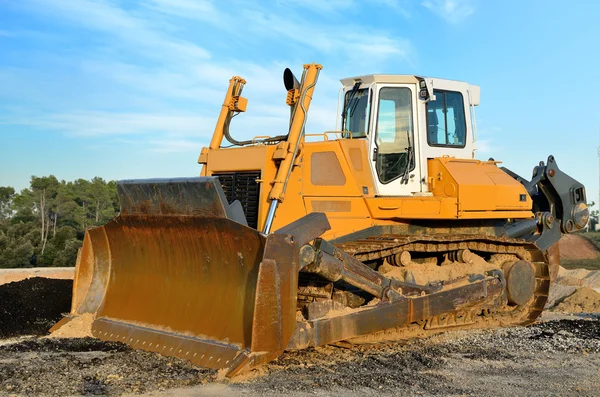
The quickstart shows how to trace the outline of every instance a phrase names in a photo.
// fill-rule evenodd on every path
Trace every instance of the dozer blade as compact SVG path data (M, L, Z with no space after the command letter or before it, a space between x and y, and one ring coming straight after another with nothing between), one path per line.
M246 226L239 201L229 206L217 178L206 177L189 179L125 181L117 184L122 207L120 215L105 225L88 230L77 262L71 314L53 328L59 328L71 319L85 313L93 313L92 334L103 340L127 343L134 348L184 358L199 366L213 368L228 368L229 375L274 359L283 352L294 330L297 291L299 244L319 235L307 237L305 227L298 238L284 232L266 236Z

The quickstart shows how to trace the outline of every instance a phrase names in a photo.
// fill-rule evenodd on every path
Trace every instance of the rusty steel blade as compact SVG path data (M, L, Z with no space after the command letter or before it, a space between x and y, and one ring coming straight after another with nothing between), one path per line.
M122 341L130 344L135 348L150 348L170 355L185 356L199 365L214 368L224 367L234 358L237 352L250 347L257 272L262 258L264 238L251 229L224 218L162 217L130 216L104 225L111 255L110 276L105 296L93 327L93 334L102 339ZM203 341L206 351L200 349Z
M71 316L63 320L53 328L58 328L71 318L86 313L93 313L92 335L104 340L124 342L136 348L187 359L195 364L211 368L228 368L232 374L272 359L282 353L294 330L298 271L298 245L293 236L286 234L264 235L231 219L230 208L216 178L195 178L191 179L130 181L118 183L122 214L105 225L87 231L77 265Z

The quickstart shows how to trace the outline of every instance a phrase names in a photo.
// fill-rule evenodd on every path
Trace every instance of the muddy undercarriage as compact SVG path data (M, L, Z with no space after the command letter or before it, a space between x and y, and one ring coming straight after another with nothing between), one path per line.
M313 261L300 273L298 293L297 316L298 326L287 349L294 349L331 343L364 343L411 338L457 328L483 328L516 324L528 325L540 315L547 300L553 268L559 265L553 261L552 248L548 260L534 245L523 240L489 236L440 233L424 235L387 234L335 244L334 249L328 244L318 240L314 242L315 254L307 256Z

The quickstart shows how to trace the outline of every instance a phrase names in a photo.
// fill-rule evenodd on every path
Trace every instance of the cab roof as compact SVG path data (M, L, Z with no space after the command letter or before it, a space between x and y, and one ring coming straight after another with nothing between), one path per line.
M480 97L480 86L472 85L462 81L412 75L390 74L371 74L346 78L340 80L344 87L353 87L356 81L360 81L365 85L369 85L373 83L386 84L418 84L420 80L424 80L434 88L442 86L448 88L459 91L469 92L470 100L471 104L476 106L479 105Z
M383 74L371 74L369 75L365 75L353 77L346 78L340 79L341 83L345 86L353 86L357 80L359 80L366 84L377 83L407 83L411 84L419 82L419 77L412 75Z

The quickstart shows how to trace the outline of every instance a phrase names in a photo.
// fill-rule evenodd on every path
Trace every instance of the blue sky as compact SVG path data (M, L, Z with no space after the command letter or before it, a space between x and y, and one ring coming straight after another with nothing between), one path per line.
M198 175L200 168L195 162L202 146L208 145L230 76L239 74L249 81L243 93L249 98L248 112L236 119L231 132L240 137L285 133L288 117L281 77L284 66L300 74L302 63L317 62L324 65L308 120L309 133L334 129L339 78L370 73L416 74L462 80L482 86L481 105L478 109L479 158L493 157L528 178L534 165L553 153L560 167L587 186L589 201L598 201L598 148L600 132L600 99L594 95L600 91L600 30L598 1L370 0L280 0L252 1L230 0L0 0L0 186L27 187L31 175L52 175L68 180L97 176L112 179Z

